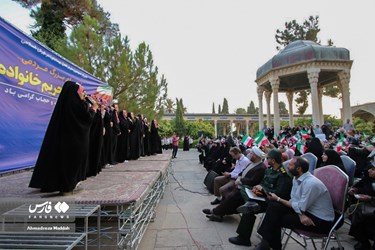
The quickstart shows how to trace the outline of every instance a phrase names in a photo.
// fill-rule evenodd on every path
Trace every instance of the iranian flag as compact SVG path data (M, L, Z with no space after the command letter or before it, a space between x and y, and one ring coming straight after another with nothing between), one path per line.
M304 139L308 139L310 136L305 130L301 130L300 132L302 136Z
M261 132L260 132L255 136L254 140L255 144L259 145L257 146L262 146L268 143L269 143L269 141L267 137L265 136L263 131Z
M336 151L339 152L344 148L345 148L345 151L349 145L346 142L345 138L341 132L340 134L340 138L337 144L336 145Z
M290 139L294 142L297 142L301 140L301 137L297 134L295 135Z
M245 135L241 141L242 141L243 145L248 146L246 147L250 147L254 141L255 140L251 137L247 135Z
M280 144L287 144L287 140L285 135L283 135L280 139L280 141L279 139Z
M294 151L298 151L297 150L302 154L304 154L307 149L306 145L304 143L298 142L294 145L293 146L292 148Z

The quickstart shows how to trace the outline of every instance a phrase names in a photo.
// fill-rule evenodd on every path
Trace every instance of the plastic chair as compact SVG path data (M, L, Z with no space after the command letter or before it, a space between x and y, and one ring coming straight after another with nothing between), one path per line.
M322 245L321 249L326 250L331 239L335 238L341 250L342 246L341 243L336 232L343 224L345 208L345 203L348 185L349 180L347 175L341 170L336 166L330 165L328 166L320 167L314 171L315 176L323 182L327 188L332 200L333 207L336 214L334 224L329 233L327 234L322 234L310 232L298 229L291 229L291 232L285 234L289 235L288 236L284 244L284 250L293 232L303 238L306 243L306 239L310 239L315 249L317 249L314 240L317 239L322 239ZM301 242L297 242L305 247L306 247L306 244L304 246Z
M349 178L349 186L351 187L353 184L354 180L354 176L356 167L356 163L353 159L346 155L341 155L343 156L340 156L342 160L347 173Z
M313 154L309 152L307 153L306 153L300 156L306 159L307 161L308 159L309 165L309 172L312 174L314 174L314 170L316 169L317 161L318 161L317 157Z

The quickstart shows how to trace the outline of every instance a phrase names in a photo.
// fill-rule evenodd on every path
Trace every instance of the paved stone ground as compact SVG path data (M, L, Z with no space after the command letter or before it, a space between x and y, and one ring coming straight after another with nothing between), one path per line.
M139 246L138 250L149 250L153 249L162 250L181 250L200 249L210 250L249 249L249 247L236 246L228 242L228 238L236 235L235 231L240 219L239 215L226 216L222 223L209 221L201 211L205 208L210 208L214 207L208 203L216 197L208 193L203 183L204 178L207 172L198 161L198 153L194 148L190 151L185 151L179 150L177 158L172 160L172 174L164 195L157 208L155 221L150 223ZM347 235L349 226L346 223L340 230L340 238L346 250L352 249L355 242L352 238ZM303 249L302 247L290 240L286 249L291 250ZM254 246L259 243L260 239L256 234L256 230L253 230L253 234L251 240ZM328 248L337 247L337 243L333 241ZM312 244L309 243L307 249L313 249ZM164 154L172 153L167 150ZM259 220L258 214L257 225Z

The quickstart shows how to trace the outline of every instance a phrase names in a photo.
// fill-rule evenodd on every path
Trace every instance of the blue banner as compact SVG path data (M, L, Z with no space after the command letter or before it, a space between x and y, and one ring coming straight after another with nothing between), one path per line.
M97 94L107 99L111 98L111 87L49 49L34 39L25 34L0 17L0 142L0 173L26 168L35 164L46 129L56 101L65 81L70 80L78 82L84 86L87 93Z

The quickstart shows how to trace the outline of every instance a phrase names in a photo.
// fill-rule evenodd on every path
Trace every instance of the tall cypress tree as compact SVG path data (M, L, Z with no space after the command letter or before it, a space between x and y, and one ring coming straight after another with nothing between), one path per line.
M213 114L217 113L215 111L215 104L213 102L212 109L212 114Z
M229 111L228 102L226 98L224 98L222 110L221 110L223 114L229 114Z
M175 132L180 136L184 135L185 133L185 124L183 116L182 103L182 99L180 99L180 102L176 97L176 105L177 103L176 109L175 126Z

